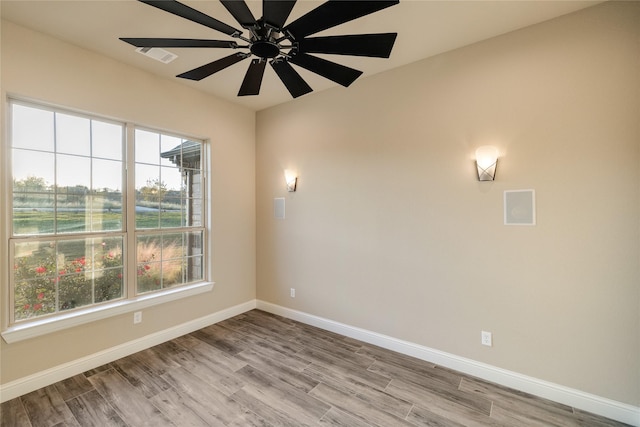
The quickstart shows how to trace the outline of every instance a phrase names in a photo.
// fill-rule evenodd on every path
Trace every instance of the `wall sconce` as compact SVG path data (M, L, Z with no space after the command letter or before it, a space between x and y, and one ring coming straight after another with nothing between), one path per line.
M476 151L476 162L478 177L478 181L493 181L495 177L498 155L498 149L492 146L481 146Z
M295 173L295 172L289 170L285 170L285 178L288 192L295 192L297 187L297 177Z

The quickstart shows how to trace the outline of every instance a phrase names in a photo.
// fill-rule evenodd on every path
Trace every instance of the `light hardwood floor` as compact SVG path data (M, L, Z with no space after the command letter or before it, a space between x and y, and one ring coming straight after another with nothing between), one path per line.
M355 427L374 426L619 426L623 424L506 388L416 359L274 315L254 310L41 389L2 404L2 426L239 426L312 426L329 425Z

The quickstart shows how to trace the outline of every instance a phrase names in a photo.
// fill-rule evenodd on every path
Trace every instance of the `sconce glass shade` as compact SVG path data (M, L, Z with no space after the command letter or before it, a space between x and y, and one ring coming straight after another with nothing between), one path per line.
M290 192L294 192L296 191L297 183L297 177L295 173L291 171L287 170L285 172L285 178L287 186L287 191Z
M498 155L498 149L492 146L481 146L476 151L476 161L478 177L479 181L493 181L495 177Z

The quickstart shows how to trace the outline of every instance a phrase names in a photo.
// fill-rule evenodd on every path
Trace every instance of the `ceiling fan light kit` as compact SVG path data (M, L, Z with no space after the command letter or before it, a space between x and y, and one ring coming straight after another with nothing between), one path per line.
M267 61L292 96L296 98L313 91L291 64L301 67L346 87L353 83L363 72L316 56L312 53L389 58L398 33L368 34L308 37L319 32L398 4L400 0L329 0L289 24L285 24L297 0L262 0L263 18L255 19L245 0L219 0L245 31L237 29L206 14L174 0L138 0L144 3L225 34L237 40L184 39L176 38L120 38L139 49L170 48L225 48L239 51L179 75L176 77L199 81L243 60L252 58L237 96L259 95Z

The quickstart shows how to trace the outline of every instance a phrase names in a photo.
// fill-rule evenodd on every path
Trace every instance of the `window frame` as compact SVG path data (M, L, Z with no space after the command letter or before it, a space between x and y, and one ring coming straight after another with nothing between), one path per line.
M211 238L211 210L212 198L209 172L211 144L210 140L116 119L37 101L12 96L8 96L5 101L6 112L3 118L7 124L0 153L5 172L0 177L0 183L5 194L0 202L5 207L2 227L3 243L7 256L0 261L6 274L2 278L3 310L1 336L6 342L11 343L134 311L211 291L215 283L211 281L212 265L210 256ZM13 188L12 184L13 170L11 134L13 105L19 105L111 123L116 123L123 126L123 151L122 156L123 176L122 189L123 207L122 229L95 232L59 233L35 235L13 235ZM14 302L14 276L10 268L14 259L14 243L18 241L79 239L123 235L123 265L124 273L123 294L121 298L31 318L16 321ZM200 163L201 185L201 225L196 227L183 226L174 228L136 229L135 130L142 130L201 143ZM139 233L153 233L202 231L202 280L139 294L136 289L136 240Z

